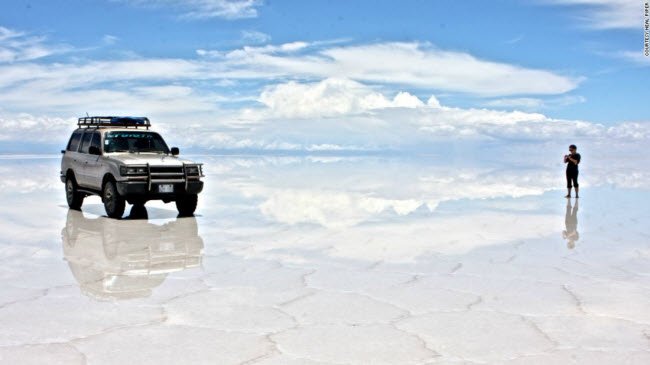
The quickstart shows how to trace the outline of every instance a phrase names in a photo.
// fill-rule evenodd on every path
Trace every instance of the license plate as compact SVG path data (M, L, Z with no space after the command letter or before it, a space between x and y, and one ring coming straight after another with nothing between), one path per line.
M173 185L171 184L160 184L162 185L158 185L158 192L161 193L172 193L173 191Z

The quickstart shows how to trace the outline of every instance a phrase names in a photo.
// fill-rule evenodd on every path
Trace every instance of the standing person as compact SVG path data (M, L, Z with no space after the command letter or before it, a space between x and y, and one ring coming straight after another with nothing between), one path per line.
M569 146L569 150L570 154L564 156L564 161L567 165L566 170L566 174L568 194L565 197L570 199L572 184L575 189L575 197L579 198L578 191L579 193L578 174L578 165L580 162L581 158L580 154L576 152L577 148L574 144Z

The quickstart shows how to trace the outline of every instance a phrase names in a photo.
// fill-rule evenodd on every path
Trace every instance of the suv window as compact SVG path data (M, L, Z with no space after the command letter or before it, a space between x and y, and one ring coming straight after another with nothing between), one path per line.
M94 132L92 138L90 146L93 147L97 147L98 150L101 151L101 137L99 132Z
M67 151L72 151L76 152L78 149L83 133L83 131L78 130L74 132L73 133L70 139L67 147Z
M91 140L94 133L91 131L86 131L83 136L83 138L81 144L81 148L80 152L83 153L88 153L90 145Z
M170 153L168 147L160 135L154 132L134 131L111 131L104 134L104 152L121 152L125 151L140 152Z

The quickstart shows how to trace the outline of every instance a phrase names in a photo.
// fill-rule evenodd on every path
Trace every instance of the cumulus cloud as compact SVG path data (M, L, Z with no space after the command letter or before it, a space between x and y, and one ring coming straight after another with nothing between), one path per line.
M414 43L380 43L352 46L340 46L341 41L319 42L293 42L275 45L247 46L230 51L198 50L199 59L165 58L137 58L105 61L99 60L90 61L77 59L68 62L46 63L23 62L61 51L66 48L48 44L43 38L34 39L18 31L0 27L0 102L5 105L5 112L20 113L28 109L33 114L46 114L93 109L112 108L122 110L149 110L169 112L183 112L192 107L199 111L217 110L219 102L227 102L223 96L215 95L214 88L225 81L252 80L268 85L261 96L252 94L231 96L231 102L258 100L273 109L282 104L281 96L287 98L282 108L287 116L307 115L308 111L298 109L303 103L297 97L319 98L321 103L328 103L332 114L346 114L383 107L420 107L422 102L407 91L387 97L375 92L360 89L367 88L361 83L394 84L403 89L454 90L478 94L543 93L559 93L577 86L577 81L548 71L527 69L517 66L480 60L466 53L443 51L426 44ZM154 98L162 95L146 95L143 90L153 84L160 86L173 86L168 90L178 90L178 85L190 90L171 104L169 98L159 103ZM324 91L314 90L302 95L287 95L303 83L298 82L289 88L281 82L287 79L304 80L324 80L319 86ZM343 89L347 92L364 94L364 98L355 98L355 104L333 105L343 101L339 94ZM296 102L297 111L288 112L286 102ZM111 36L105 36L104 45L117 40ZM142 108L130 108L137 102Z
M304 83L290 82L267 88L260 96L261 108L246 110L238 117L258 123L250 130L267 141L281 139L286 142L298 144L306 140L318 144L330 143L372 147L377 149L427 145L434 141L450 137L476 140L509 139L529 139L542 140L565 136L602 138L624 136L637 139L645 139L647 126L643 124L610 127L585 121L553 119L543 114L515 110L511 111L482 108L461 108L441 105L434 95L426 103L408 92L401 92L391 97L360 83L344 79L327 79L316 83Z
M544 0L548 3L556 5L574 6L581 14L578 18L582 23L590 28L597 29L641 29L643 21L643 2L638 0Z
M644 123L627 123L610 126L585 121L554 119L540 113L500 110L485 108L461 108L442 105L434 95L425 102L407 91L387 94L382 89L344 78L332 78L317 82L300 83L293 81L266 87L258 96L259 106L224 110L219 107L220 94L199 92L194 88L182 85L135 86L125 90L73 90L57 93L56 88L41 90L42 101L31 98L29 88L15 87L11 92L0 94L0 100L15 105L26 107L32 102L54 110L76 110L76 115L88 111L93 114L142 114L150 116L181 145L201 149L314 151L367 151L415 149L430 150L449 138L484 141L503 139L547 140L561 138L615 138L633 140L649 139L648 125ZM4 130L3 139L20 138L20 132L15 129L25 123L14 123L25 116L5 114L0 123ZM30 123L51 124L47 119L31 118Z
M443 105L433 94L439 90L453 90L480 95L507 95L487 102L495 106L527 110L521 106L540 102L527 94L562 93L577 86L577 80L546 71L481 60L466 53L441 50L424 43L377 43L345 46L335 42L296 42L244 47L230 51L198 50L198 58L139 58L104 61L75 60L55 63L17 62L0 64L0 101L4 140L22 139L14 122L27 119L35 123L51 124L50 119L65 120L85 113L106 114L148 115L184 145L204 149L228 149L314 151L363 151L412 148L427 148L450 137L483 140L503 138L543 139L572 136L601 138L623 136L638 139L647 138L646 125L605 126L584 121L554 119L539 113L517 110L508 111L485 108L462 108ZM235 92L216 92L224 82L236 82L248 79L260 84L260 89ZM1 28L0 45L27 37L22 32ZM571 102L572 96L546 96L543 101ZM416 96L431 93L427 100Z
M425 105L418 98L406 92L400 92L391 100L382 94L360 83L348 79L330 78L319 82L302 84L295 82L280 84L268 87L263 91L258 100L267 107L273 116L280 117L299 117L330 116L359 113L371 110L392 107L403 107L412 108Z

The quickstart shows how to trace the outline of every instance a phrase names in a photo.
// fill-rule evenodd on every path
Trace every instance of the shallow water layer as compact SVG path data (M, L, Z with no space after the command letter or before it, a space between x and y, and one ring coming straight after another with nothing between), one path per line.
M99 197L87 198L81 212L67 210L56 158L0 158L0 362L66 364L176 363L263 364L379 363L402 364L447 363L615 363L646 364L650 362L650 208L650 181L647 172L596 166L583 172L581 198L566 200L561 163L527 168L513 165L445 161L433 156L409 159L369 157L252 157L198 156L206 165L206 184L195 218L178 218L172 203L148 202L146 212L128 212L123 220L106 219Z

